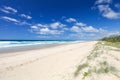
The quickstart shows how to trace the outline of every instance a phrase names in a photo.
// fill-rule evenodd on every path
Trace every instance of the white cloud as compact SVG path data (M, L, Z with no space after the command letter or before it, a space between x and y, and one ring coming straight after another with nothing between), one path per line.
M96 4L100 4L107 3L109 4L113 1L111 0L98 0L94 3Z
M50 26L52 29L63 28L65 26L67 26L59 22L53 22L55 23L51 23Z
M30 27L31 24L25 21L21 22L19 22L19 25L29 25Z
M25 21L21 21L14 18L9 17L5 16L2 16L1 19L11 22L12 22L19 25L31 25L31 24Z
M9 6L4 6L3 9L9 11L11 14L11 12L15 13L19 12L17 10Z
M75 25L80 26L86 26L86 24L81 22L77 22L76 24L75 22Z
M59 22L54 22L56 23L52 23L50 26L52 27L50 28L57 29L60 24Z
M45 28L50 27L46 24L42 24L38 23L40 24L34 24L37 26L41 28Z
M99 32L99 29L97 29L91 26L87 26L89 27L81 27L84 32Z
M79 33L83 32L84 33L85 32L98 33L104 32L105 30L100 28L100 29L95 28L92 26L78 27L80 26L73 26L71 29L72 32L76 32Z
M108 32L107 36L116 35L120 35L120 32L118 31L110 31L112 32Z
M1 11L7 14L11 13L15 13L19 12L15 9L9 6L2 6L4 7L0 8L0 12Z
M87 40L96 40L100 39L104 37L107 37L111 35L120 35L120 32L118 31L108 31L103 29L99 29L99 32L93 33L95 32L92 32L88 34L89 33L80 32L72 34L68 34L70 35L68 36L73 38L74 36L74 39L78 39ZM70 37L70 39L71 39L71 38Z
M11 13L9 11L4 9L0 8L0 12L1 11L8 14L9 13Z
M73 22L77 22L78 21L74 18L70 18L65 20L67 21L65 22L69 22L69 23Z
M61 32L62 31L55 30L51 30L47 28L44 28L40 29L39 35L40 34L54 34L52 35L56 34L60 34Z
M33 33L40 34L48 35L51 34L53 35L65 33L64 32L65 29L63 24L59 22L60 23L54 22L56 23L46 24L39 24L41 23L37 24L31 26L31 30ZM58 29L59 26L60 29ZM52 25L52 26L51 27L51 25Z
M17 10L13 8L8 6L4 6L4 9L11 11L15 13L17 13Z
M51 33L50 29L46 28L44 28L40 29L40 32L38 33L43 34L47 34Z
M33 29L38 29L38 27L34 25L30 27Z
M47 25L43 24L36 24L29 27L34 31L39 32L41 28L42 29L47 29L49 27Z
M69 25L64 26L64 27L60 27L60 24L62 24L61 22L57 22L46 24L40 24L42 23L36 24L31 26L31 30L30 31L36 34L37 34L41 35L38 37L43 36L48 36L44 38L48 38L49 34L51 36L57 36L61 38L60 36L63 36L65 33L65 38L63 39L72 39L70 38L75 39L80 39L93 40L100 39L107 36L116 34L120 34L120 32L118 31L109 31L102 28L98 28L85 24L87 23L78 22L79 21L72 23L72 27L69 26L70 27L65 27L67 26ZM52 27L51 25L52 23Z
M28 19L32 19L32 17L28 15L22 14L20 16L25 18Z
M120 18L120 12L116 12L112 10L109 6L110 5L98 5L98 8L103 17L105 17L111 19L116 19Z
M47 35L51 34L54 35L63 33L63 31L55 30L54 30L47 28L39 28L35 26L30 27L32 28L32 32L33 32L37 34L42 34Z
M80 33L81 31L80 27L76 26L73 26L71 29L72 32L75 32Z
M9 17L5 16L2 16L1 18L8 21L19 23L20 21L14 18Z
M63 24L59 22L56 22L48 24L39 24L41 23L37 24L31 26L31 31L34 33L41 35L59 35L69 32L67 33L71 34L66 37L70 37L73 33L75 37L76 34L76 38L77 37L81 38L82 36L82 38L87 36L88 37L95 37L99 35L102 35L103 33L107 33L106 30L105 30L101 28L96 28L92 26L88 26L87 24L80 22L73 23L73 26L71 27L64 27L66 26L62 27L59 27L60 24ZM52 24L52 28L51 25L51 24Z
M76 24L73 26L72 27L70 30L73 32L79 33L84 32L82 33L86 32L97 33L101 33L107 31L101 28L99 28L99 29L92 26L88 26L87 24L80 22L79 25L76 25Z
M46 28L50 27L46 24L39 24L41 23L33 25L30 27L33 29L38 29Z
M116 19L120 18L120 12L118 11L113 10L110 6L111 3L112 5L112 0L97 0L95 3L96 7L99 11L102 16L109 19ZM119 4L117 4L113 6L118 9L119 8L120 10Z

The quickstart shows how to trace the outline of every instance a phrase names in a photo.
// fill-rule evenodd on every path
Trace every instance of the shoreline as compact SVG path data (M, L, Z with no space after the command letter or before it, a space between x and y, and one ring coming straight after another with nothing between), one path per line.
M19 52L33 50L40 49L52 47L61 45L65 45L63 44L41 44L43 45L39 44L41 45L37 44L39 45L34 45L20 46L10 47L4 48L0 48L0 54L9 53Z
M67 43L57 44L58 43L50 44L44 44L40 45L42 44L38 45L40 44L36 45L32 45L22 46L11 47L7 48L1 48L0 51L0 58L3 57L17 55L22 55L19 53L26 52L27 53L29 51L42 50L46 49L53 48L60 46L70 45L80 43L87 43L85 42L69 42L71 43Z
M33 50L42 49L46 48L55 47L57 46L70 44L77 43L84 43L80 41L81 42L77 41L79 42L74 42L64 43L60 43L46 44L41 44L31 45L17 46L10 47L0 48L0 55L6 53L10 53L19 52Z

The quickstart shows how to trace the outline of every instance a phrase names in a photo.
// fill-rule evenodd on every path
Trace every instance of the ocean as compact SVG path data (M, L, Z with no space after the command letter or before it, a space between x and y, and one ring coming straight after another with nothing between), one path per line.
M40 46L44 45L55 44L61 44L66 43L77 42L75 41L19 41L15 40L17 41L0 41L0 49L5 48L15 47L24 46L37 45L42 45Z

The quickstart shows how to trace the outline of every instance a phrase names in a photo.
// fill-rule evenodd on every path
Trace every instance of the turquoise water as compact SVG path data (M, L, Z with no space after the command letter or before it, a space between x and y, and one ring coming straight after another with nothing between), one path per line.
M77 41L0 41L0 48L6 48L11 47L24 46L37 45L49 44L47 45L51 44L61 44L66 43L75 42Z

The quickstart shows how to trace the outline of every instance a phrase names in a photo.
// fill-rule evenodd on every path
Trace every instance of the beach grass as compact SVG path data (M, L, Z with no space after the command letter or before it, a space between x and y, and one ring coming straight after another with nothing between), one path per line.
M86 58L86 61L83 61L83 63L79 65L78 66L74 74L75 77L79 76L79 74L82 74L82 79L85 79L87 77L94 76L91 74L97 74L95 75L104 74L108 74L108 73L112 74L117 77L120 78L119 76L120 76L118 73L119 71L114 65L110 64L108 60L105 58L105 59L101 56L108 56L110 55L109 51L112 50L112 49L107 46L110 46L120 48L120 44L119 40L114 42L110 41L109 41L102 40L100 41L96 44L94 48L91 52ZM118 61L120 60L116 59L116 57L112 57L113 60Z
M120 42L109 42L105 41L104 43L109 46L111 46L115 47L120 48Z
M104 41L104 42L106 45L115 47L120 48L120 35L118 36L119 35L116 35L107 37L101 39L100 41Z
M77 68L77 69L74 74L75 77L79 75L79 71L80 71L85 68L89 66L88 63L86 63L79 65Z
M103 41L112 42L120 42L120 35L113 35L111 36L102 38L101 40Z

